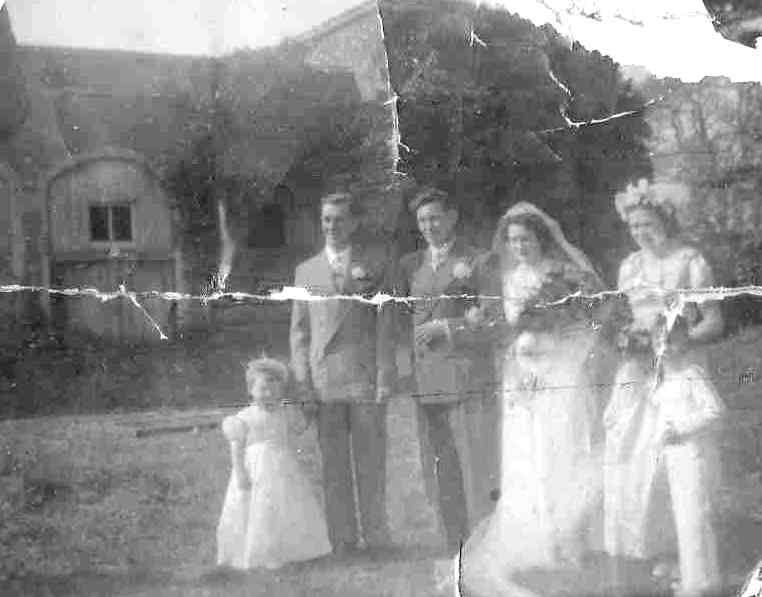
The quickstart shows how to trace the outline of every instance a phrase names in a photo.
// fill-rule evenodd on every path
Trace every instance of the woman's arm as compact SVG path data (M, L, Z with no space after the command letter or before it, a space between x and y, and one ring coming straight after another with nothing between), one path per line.
M690 327L687 333L690 340L696 342L709 342L715 339L721 335L724 328L724 324L719 305L713 301L702 304L697 307L700 317L697 323Z
M245 466L245 441L235 440L230 440L231 457L232 471L238 487L243 491L247 491L251 489L251 482Z
M724 326L722 315L718 303L713 300L694 306L699 317L688 317L698 321L692 322L687 333L689 340L697 342L708 342L714 340L722 334ZM705 259L697 252L689 262L689 274L691 287L700 289L712 287L714 282L712 271Z

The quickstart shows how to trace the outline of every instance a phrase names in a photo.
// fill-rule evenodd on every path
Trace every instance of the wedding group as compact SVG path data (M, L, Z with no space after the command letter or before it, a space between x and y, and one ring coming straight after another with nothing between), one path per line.
M607 288L592 261L566 239L562 225L530 202L517 202L499 219L490 252L474 249L458 232L458 205L445 191L427 186L408 203L426 246L390 264L386 255L357 240L361 208L349 193L331 193L320 201L324 249L296 268L294 286L307 289L313 299L293 301L290 335L291 366L265 357L250 362L245 374L252 405L224 421L223 430L230 444L232 470L218 529L218 563L239 568L278 568L286 563L392 546L386 511L386 406L398 392L397 351L411 346L415 403L425 492L440 521L450 557L457 558L468 595L514 595L514 573L526 569L578 569L593 553L646 562L657 577L672 578L677 594L704 595L722 586L712 493L720 471L714 431L723 415L723 404L707 374L706 346L723 332L719 306L690 291L713 286L712 272L701 252L680 241L671 185L641 181L616 196L615 206L638 248L620 264L617 288ZM288 440L292 402L300 402L305 421L315 421L322 460L323 501L301 471ZM380 304L363 300L381 294L393 297Z

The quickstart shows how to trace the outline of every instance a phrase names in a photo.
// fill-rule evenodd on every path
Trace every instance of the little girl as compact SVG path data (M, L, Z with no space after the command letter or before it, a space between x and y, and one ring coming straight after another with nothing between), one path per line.
M222 431L230 443L232 470L217 531L218 564L241 569L263 568L276 569L287 563L312 559L331 552L324 514L310 484L288 446L288 422L283 397L289 374L286 366L278 360L263 357L249 362L246 371L247 389L252 401L250 406L223 421Z

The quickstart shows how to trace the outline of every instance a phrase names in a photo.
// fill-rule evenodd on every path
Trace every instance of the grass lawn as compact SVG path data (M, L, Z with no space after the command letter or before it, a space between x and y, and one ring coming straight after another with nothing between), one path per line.
M400 396L390 404L388 427L388 509L394 538L405 550L378 560L360 558L339 563L330 559L284 570L277 574L222 574L214 570L216 525L229 472L227 446L219 430L136 437L136 429L187 419L217 421L230 411L205 409L0 420L0 594L17 595L248 595L430 595L451 594L452 568L430 555L440 542L433 513L424 496L419 464L414 411L410 401ZM760 407L759 376L762 372L762 333L755 329L744 336L723 342L714 348L714 375L719 389L731 408L725 446L730 480L723 494L723 549L735 578L760 556L762 545L762 470L757 449ZM308 473L317 481L320 471L313 427L300 439L300 456Z
M165 584L167 578L185 579L183 585L211 570L215 561L215 530L229 473L228 447L219 430L165 434L136 438L137 429L180 422L186 419L212 421L221 419L229 410L196 411L24 419L0 422L0 433L5 451L0 489L3 499L0 532L0 568L6 577L28 577L25 586L35 587L46 579L69 594L82 594L84 584L92 583L97 595L108 582L124 583L125 588L144 582ZM423 496L411 404L400 398L389 411L389 477L388 508L395 541L416 551L431 549L439 542L434 516ZM317 483L320 473L314 426L302 435L298 448L303 465ZM335 571L337 565L329 562L317 568ZM203 583L219 586L219 579ZM235 586L236 577L225 581Z

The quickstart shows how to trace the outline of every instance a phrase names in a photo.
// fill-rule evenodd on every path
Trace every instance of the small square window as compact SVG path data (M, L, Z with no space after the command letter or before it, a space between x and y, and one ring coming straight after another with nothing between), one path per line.
M109 241L108 206L90 206L90 239L93 241Z
M90 240L97 242L107 242L111 241L124 242L132 241L132 213L130 204L120 204L116 205L91 205L89 209L90 227Z
M131 211L129 205L115 205L111 207L112 225L112 240L119 241L132 241L132 232Z

